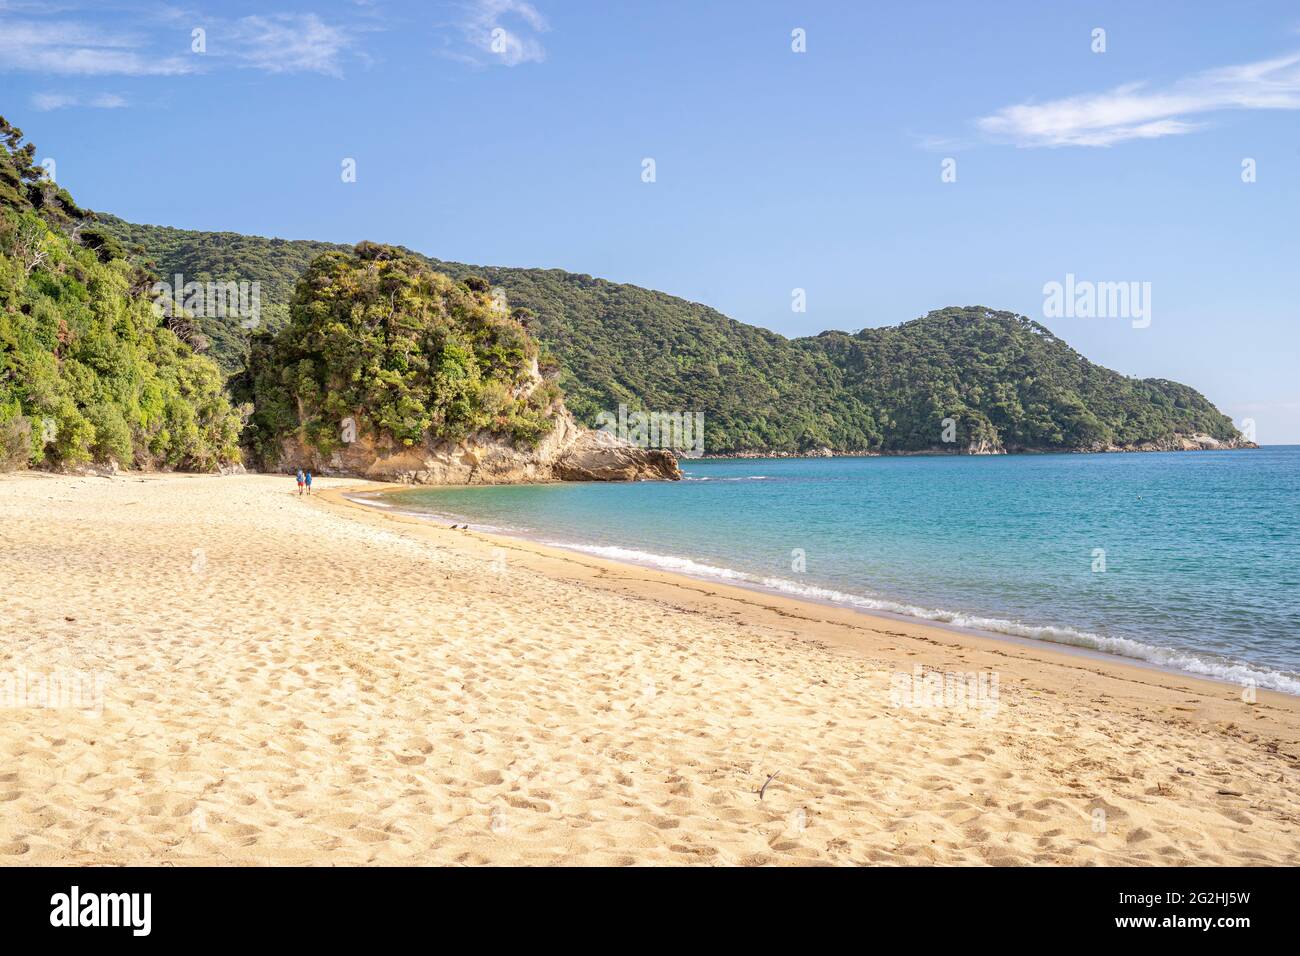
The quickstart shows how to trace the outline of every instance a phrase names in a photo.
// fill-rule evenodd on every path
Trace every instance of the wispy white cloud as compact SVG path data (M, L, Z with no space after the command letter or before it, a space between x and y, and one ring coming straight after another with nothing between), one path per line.
M226 49L244 65L272 73L313 72L336 76L342 76L341 57L354 45L353 37L345 28L325 23L315 13L248 16L238 20L222 43L222 49Z
M33 96L31 102L38 110L47 111L70 107L76 105L77 97L71 94L51 93L40 93Z
M1201 115L1223 110L1300 109L1300 51L1277 58L1195 73L1159 89L1144 83L1129 83L1104 92L1009 106L976 121L977 127L988 137L1026 147L1094 146L1103 147L1126 141L1188 134L1206 126Z
M196 70L195 63L178 56L158 56L147 52L143 39L138 35L114 31L76 21L45 21L0 19L0 69L59 75L127 75L134 76L183 74Z
M342 58L356 47L354 30L328 23L313 13L267 13L230 20L206 17L195 12L168 9L153 12L133 29L111 29L91 19L0 18L0 70L71 76L168 76L204 72L224 64L275 73L313 72L336 76L342 75ZM207 51L202 54L190 53L190 26L206 31Z
M508 66L515 66L523 63L544 61L547 53L538 35L549 31L549 26L543 15L527 0L469 0L460 26L464 38L476 53L470 54L454 51L446 51L452 58L478 64L493 63Z
M116 94L102 93L84 97L74 94L55 92L33 94L32 103L36 109L44 111L75 107L110 109L125 108L128 104L125 98Z

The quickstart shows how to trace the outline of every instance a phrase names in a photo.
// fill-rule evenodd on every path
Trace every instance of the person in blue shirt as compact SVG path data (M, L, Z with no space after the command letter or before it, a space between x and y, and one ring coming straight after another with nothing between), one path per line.
M299 497L304 493L304 472L300 467L297 471L296 476Z
M310 495L312 483L312 474L310 470L305 471L305 482L307 495Z

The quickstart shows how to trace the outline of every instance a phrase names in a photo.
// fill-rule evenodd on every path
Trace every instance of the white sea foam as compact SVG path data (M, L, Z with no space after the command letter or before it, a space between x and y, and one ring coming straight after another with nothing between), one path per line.
M344 495L346 499L355 503L367 506L381 508L392 508L391 504L376 498Z
M583 545L564 542L546 542L551 545L614 560L788 594L792 596L870 611L880 611L975 630L1076 647L1151 663L1159 667L1242 685L1253 682L1256 686L1300 696L1300 675L1258 668L1244 663L1148 644L1133 639L1100 635L1067 627L1029 624L1017 621L930 608L805 584L777 577L765 577L682 558L614 546Z

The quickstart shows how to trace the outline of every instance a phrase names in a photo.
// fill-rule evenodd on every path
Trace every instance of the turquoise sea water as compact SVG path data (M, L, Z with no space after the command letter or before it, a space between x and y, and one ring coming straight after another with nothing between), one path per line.
M874 610L899 613L986 631L1091 648L1193 673L1300 694L1300 445L1220 452L968 457L713 460L684 462L686 480L676 483L576 484L411 490L390 497L390 507L431 513L608 557Z

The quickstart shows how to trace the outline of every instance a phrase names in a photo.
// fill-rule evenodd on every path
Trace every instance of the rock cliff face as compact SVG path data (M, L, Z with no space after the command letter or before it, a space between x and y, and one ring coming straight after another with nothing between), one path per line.
M1223 450L1259 447L1239 436L1228 440L1221 440L1205 434L1196 433L1189 436L1178 434L1159 440L1122 445L1110 443L1097 443L1077 448L1063 449L1022 448L1017 446L1003 447L999 442L986 440L971 443L967 448L959 450L959 454L980 455L995 455L1020 452L1041 453L1066 451L1076 453Z
M1223 441L1202 433L1186 435L1177 434L1159 440L1123 445L1108 443L1099 443L1067 450L1077 453L1172 451L1223 450L1259 447L1254 443L1239 436ZM984 440L973 443L958 453L973 455L994 455L1012 452L1035 452L1060 451L1064 449L1048 449L1009 447L1005 448L997 441Z
M1109 443L1097 443L1068 451L1078 453L1197 451L1202 450L1226 450L1250 448L1258 448L1257 444L1239 436L1226 440L1221 440L1205 434L1196 433L1189 435L1176 434L1172 436L1157 440L1124 445ZM1040 449L1009 449L1015 451L1037 451Z
M490 434L477 433L457 442L440 440L413 447L361 435L326 458L292 436L282 442L281 469L311 468L316 474L367 478L372 480L422 484L505 484L554 481L677 480L682 476L675 456L670 451L639 448L604 432L592 431L577 424L567 410L560 408L554 419L554 427L535 448L521 448Z
M1104 451L1185 451L1208 450L1226 450L1244 448L1258 448L1257 444L1239 436L1224 441L1205 434L1193 434L1189 436L1176 434L1169 438L1151 442L1142 443L1131 447L1107 446L1095 450Z

